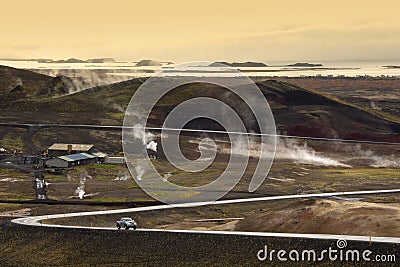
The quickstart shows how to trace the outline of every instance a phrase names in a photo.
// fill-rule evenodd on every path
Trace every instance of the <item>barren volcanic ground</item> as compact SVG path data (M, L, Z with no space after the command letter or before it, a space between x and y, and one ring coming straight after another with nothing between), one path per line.
M276 263L258 261L256 253L267 245L269 249L304 250L313 249L317 250L328 249L328 247L336 248L336 241L287 238L262 238L258 237L199 234L149 232L89 230L81 229L58 229L12 225L8 220L0 220L0 265L6 266L139 266L241 266L263 266ZM348 242L348 248L373 251L374 255L379 254L393 254L398 257L399 245L359 242ZM311 266L309 261L303 262L282 262L279 266ZM321 266L336 266L337 263L327 259L317 264ZM351 266L366 266L371 263L359 262L341 262ZM395 263L386 263L382 265L374 262L374 266L396 266Z
M21 226L10 224L8 217L46 214L111 208L99 205L105 202L113 203L116 208L153 200L138 187L125 165L95 164L62 171L58 174L45 173L48 198L57 201L71 201L76 205L14 204L0 204L0 254L0 264L5 266L38 265L75 265L86 266L103 264L111 266L134 265L202 265L219 266L227 264L245 266L258 264L256 253L267 243L279 249L325 247L334 244L334 241L276 238L136 232L96 231L80 229L56 229ZM400 194L350 196L343 198L306 199L153 211L123 215L134 217L141 228L256 231L392 236L400 237ZM400 129L397 102L391 95L395 92L400 80L379 79L372 81L354 80L358 87L349 87L349 80L330 80L325 87L322 80L308 80L300 79L263 80L256 83L269 102L276 121L278 132L291 135L396 142L400 142ZM277 151L271 170L260 188L252 194L248 192L249 183L257 163L260 149L257 138L252 138L249 164L242 179L225 198L240 198L279 195L387 189L400 189L400 145L361 144L280 138L277 145ZM68 90L71 80L64 77L56 78L0 66L0 122L13 123L29 123L121 125L125 109L132 95L144 80L138 79L94 88L72 94ZM40 153L54 142L81 143L93 143L98 149L113 155L121 155L121 132L112 130L76 129L13 125L0 127L0 146L21 153ZM198 158L200 138L208 137L213 139L218 147L217 157L210 167L200 173L183 172L166 161L158 133L154 133L159 146L152 164L162 174L168 174L170 182L186 186L197 186L207 184L219 176L226 166L232 149L225 135L181 135L180 142L183 154L192 160ZM160 126L168 113L178 104L192 97L205 96L223 100L236 109L248 129L257 132L255 122L247 107L239 103L237 97L222 88L207 84L188 84L177 89L164 97L152 112L148 122L152 126ZM32 166L22 166L17 163L18 157L10 154L0 161L0 200L33 200L34 194ZM119 215L108 215L60 219L49 222L64 224L114 227ZM371 248L380 253L398 253L398 245L360 243L350 242L350 247ZM185 126L189 128L220 130L220 126L207 120L195 120ZM384 85L387 95L379 99L371 98L371 91ZM83 181L86 195L82 200L77 198L77 188ZM346 89L353 90L346 98L340 94ZM231 152L243 155L241 149ZM331 266L332 262L322 262L326 266ZM146 169L143 178L150 174ZM100 204L91 207L88 203Z

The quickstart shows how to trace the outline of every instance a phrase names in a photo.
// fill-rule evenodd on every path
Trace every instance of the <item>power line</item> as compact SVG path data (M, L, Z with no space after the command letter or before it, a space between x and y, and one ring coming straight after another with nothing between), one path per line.
M246 132L233 132L214 130L185 129L172 128L164 127L144 127L109 125L81 125L59 124L47 124L13 123L0 123L0 126L7 126L12 127L16 126L25 127L44 127L51 128L49 127L74 128L106 129L115 130L132 129L159 130L182 132L199 132L204 133L227 134L241 135L256 136L264 136L297 139L311 140L322 141L339 142L354 143L372 144L393 145L400 145L400 143L380 141L361 140L349 139L330 138L320 137L298 136L293 135L269 134L265 134Z
M247 135L250 136L259 136L278 137L282 138L301 139L311 140L324 141L338 142L357 143L373 144L396 145L400 145L400 143L380 141L359 140L349 139L328 138L322 137L311 137L305 136L285 135L275 134L277 135L269 134L265 134L246 132L223 131L213 130L186 129L171 128L163 127L123 127L126 128L138 128L150 130L162 130L171 131L194 132L201 132L221 134Z

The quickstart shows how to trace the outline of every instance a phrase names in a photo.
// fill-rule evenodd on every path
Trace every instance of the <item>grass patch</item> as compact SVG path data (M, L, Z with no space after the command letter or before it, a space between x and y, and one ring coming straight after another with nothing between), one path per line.
M322 170L322 172L326 173L334 177L343 177L343 176L351 178L366 178L364 177L373 178L383 178L381 177L390 178L400 178L400 170L395 168L355 168L351 169L332 169Z
M57 179L66 178L62 175L49 174L45 174L45 179Z
M124 118L124 116L125 114L121 112L122 113L116 113L110 112L106 114L108 115L113 119L118 120L116 121L120 121L122 122Z
M117 165L113 164L98 164L94 165L88 165L87 168L92 169L114 169L118 167Z
M95 179L100 180L102 181L109 180L112 178L112 177L104 175L96 175L92 177Z
M15 210L19 209L24 207L23 206L19 204L16 204L0 203L0 212L2 212L11 210Z
M114 198L108 197L105 197L101 198L97 198L92 201L99 202L126 202L126 198Z
M0 178L7 178L7 177L19 179L26 178L30 178L32 177L28 174L24 172L12 169L2 168L0 168Z
M135 183L131 183L125 186L126 189L130 189L139 188L139 185Z
M13 133L7 133L0 142L1 146L6 148L9 149L14 149L20 151L22 151L24 148L24 143L21 136L17 136L12 134Z
M12 193L0 192L0 199L11 200L30 200L34 199L34 196L32 195L24 195L16 193Z

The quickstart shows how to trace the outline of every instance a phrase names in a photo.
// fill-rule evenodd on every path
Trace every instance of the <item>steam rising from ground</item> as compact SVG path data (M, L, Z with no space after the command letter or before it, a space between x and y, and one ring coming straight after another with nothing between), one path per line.
M381 156L374 155L370 158L375 161L375 163L370 165L370 166L378 168L382 168L382 167L386 168L391 167L396 168L400 168L400 162L399 158L393 155L391 156L385 156L383 157Z
M75 193L79 195L77 196L81 199L83 199L85 195L85 183L87 178L93 179L92 178L92 177L86 173L83 174L81 174L80 179L80 183L75 192Z
M125 181L131 178L130 172L129 174L128 172L124 174L119 176L113 180L117 181Z
M137 174L137 180L142 180L142 177L145 173L145 171L141 165L137 165L136 167L135 165L135 170Z
M150 132L146 132L144 126L144 124L138 123L133 126L132 131L133 137L140 140L145 148L152 151L157 152L157 146L158 146L157 142L153 140L156 136ZM136 176L137 180L142 180L142 176L145 174L145 170L143 166L138 162L138 163L135 167ZM141 119L141 118L140 114L133 113L128 115L134 115Z
M272 155L268 152L273 150L273 146L269 147L268 145L258 143L251 138L249 138L248 145L248 147L246 139L243 135L243 137L237 137L233 139L232 146L232 152L228 149L228 151L224 149L224 151L228 153L232 153L237 155L247 156L257 158L263 157L264 158L271 156Z
M371 101L370 104L371 108L379 111L383 109L379 107L378 107L374 101Z
M400 160L398 156L394 154L390 155L378 155L372 151L370 150L364 150L360 144L356 144L358 145L352 146L347 148L348 153L355 155L362 158L367 162L369 162L370 167L381 168L385 167L388 168L400 168Z
M379 168L400 168L400 163L399 156L395 154L389 155L380 155L370 150L362 149L361 144L347 144L339 143L342 145L332 147L332 150L336 150L337 154L336 159L324 152L319 152L308 146L306 142L301 142L291 139L283 139L279 138L277 142L275 159L282 159L291 160L300 164L307 164L323 166L327 166L351 168L353 166L346 164L348 160L361 159L365 163L372 167ZM234 154L256 158L263 157L268 157L268 154L260 155L261 147L266 151L273 148L266 144L262 144L251 138L249 140L249 151L247 149L244 137L239 138L235 138L232 143L232 152L229 146L226 145L227 142L222 140L216 140L219 145L219 152L226 154L234 153ZM199 140L191 140L190 142L199 144ZM204 149L209 149L211 148L204 147ZM326 148L329 149L329 143ZM346 163L342 162L344 158Z
M68 89L68 94L72 94L83 90L95 87L100 86L116 83L124 81L131 79L131 78L124 76L113 75L109 75L105 73L100 73L94 70L76 69L63 70L61 69L53 69L49 70L34 70L37 72L45 74L53 77L60 76L65 76L71 78L72 82ZM113 72L113 70L107 70L107 72Z
M12 182L16 182L19 180L12 178L2 178L4 179L0 179L0 182L9 182L14 183Z
M351 166L340 162L336 160L317 152L305 143L301 146L298 142L291 140L285 140L279 139L277 149L276 158L290 159L296 162L296 163L307 164L326 166L344 167L351 168Z
M301 144L295 141L291 140L286 140L278 139L276 150L275 159L286 159L291 160L297 163L304 164L310 164L315 165L326 166L345 167L350 168L351 166L343 163L335 159L329 157L320 152L316 152L312 147L308 147L307 143ZM232 151L227 147L223 147L221 150L222 153L228 154L233 153L239 155L248 156L256 158L263 157L268 157L268 152L261 156L261 146L264 151L272 151L273 147L267 144L261 144L251 138L249 140L249 150L247 150L246 144L243 138L237 138L233 140Z
M80 180L80 184L77 188L75 193L79 195L77 196L81 199L83 199L85 194L85 190L84 192L85 186L85 180L82 179Z
M138 139L142 141L143 145L147 146L148 143L152 141L155 137L155 135L149 132L146 132L144 126L141 124L135 124L133 127L132 131L134 138ZM157 143L156 146L157 148Z
M173 175L169 172L167 173L165 173L163 177L163 181L165 182L169 181L167 180Z
M155 152L157 152L157 142L156 142L152 140L152 141L149 142L146 146L146 148Z

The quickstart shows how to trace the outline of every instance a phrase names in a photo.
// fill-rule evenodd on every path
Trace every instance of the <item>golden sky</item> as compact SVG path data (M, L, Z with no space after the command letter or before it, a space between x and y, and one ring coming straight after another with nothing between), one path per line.
M372 1L368 0L314 0L291 1L287 0L274 0L220 1L216 0L190 1L167 0L163 1L127 1L123 0L95 1L76 0L60 1L37 0L33 1L9 1L1 0L0 21L1 28L0 51L0 58L77 58L113 57L120 60L139 60L145 58L179 62L199 60L215 61L219 60L234 61L252 60L265 62L283 60L343 60L400 59L400 2L391 0Z

